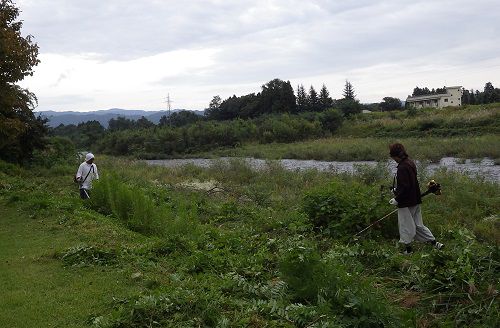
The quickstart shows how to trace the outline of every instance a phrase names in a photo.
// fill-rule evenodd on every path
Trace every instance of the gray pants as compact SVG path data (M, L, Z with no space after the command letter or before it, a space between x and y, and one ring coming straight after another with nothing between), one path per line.
M90 197L90 193L88 189L81 188L80 191L80 195L81 199L89 199Z
M398 208L398 222L400 238L400 242L406 244L410 244L414 239L418 241L423 241L423 242L435 240L435 239L432 233L423 223L421 212L420 205L415 206L402 208Z

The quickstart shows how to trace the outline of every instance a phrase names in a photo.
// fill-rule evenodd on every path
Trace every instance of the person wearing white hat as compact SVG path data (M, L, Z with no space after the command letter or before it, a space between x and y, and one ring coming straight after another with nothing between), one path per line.
M92 187L92 179L99 179L99 177L96 164L94 164L94 155L91 153L87 153L85 157L85 162L81 163L76 174L75 179L79 184L80 196L82 199L86 199L90 198L90 191L89 191Z

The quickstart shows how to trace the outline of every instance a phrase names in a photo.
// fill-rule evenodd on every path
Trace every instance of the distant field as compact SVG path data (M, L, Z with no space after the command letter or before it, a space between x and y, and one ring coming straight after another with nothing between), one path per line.
M208 153L195 154L194 157L218 157L222 156L241 157L249 157L275 159L289 158L294 159L309 159L331 161L376 160L388 160L388 147L391 143L398 142L403 143L412 157L423 160L437 161L444 157L455 157L468 159L488 157L493 158L496 162L500 162L500 134L492 135L457 137L444 138L440 137L410 138L371 138L337 137L291 143L257 144L258 143L245 144L237 148L225 149L218 149Z

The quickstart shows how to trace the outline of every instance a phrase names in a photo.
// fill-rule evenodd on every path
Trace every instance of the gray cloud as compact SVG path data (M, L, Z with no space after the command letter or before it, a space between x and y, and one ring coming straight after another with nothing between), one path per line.
M76 108L68 108L67 110L77 109L79 105L93 102L94 98L77 94L65 94L58 96L46 96L41 99L39 99L39 103L40 107L50 109L61 109L60 105L65 107L69 105Z
M112 1L90 0L86 1L38 0L24 2L23 15L26 29L32 31L44 52L69 53L97 53L114 58L133 58L183 48L230 44L256 35L266 48L277 39L302 42L310 48L308 52L329 52L340 57L343 53L364 52L382 47L404 49L408 52L426 48L431 51L480 37L498 37L496 14L500 9L500 4L493 1L351 1L342 3L331 1L239 1L235 2L219 1L138 1L132 0ZM260 9L266 3L274 3L275 10Z
M231 82L239 76L248 80L264 78L258 74L274 76L280 75L297 77L315 74L339 73L349 69L386 62L390 62L412 59L416 62L431 60L435 64L462 64L467 61L498 58L500 47L499 36L490 24L494 23L494 14L489 11L479 17L470 17L469 13L481 5L476 3L458 4L459 9L450 11L449 6L457 7L457 1L445 1L426 5L400 2L396 5L389 7L387 3L377 6L351 8L335 14L336 7L327 8L330 12L320 19L312 18L308 21L301 21L278 27L261 30L240 37L237 43L224 44L223 50L217 58L218 66L213 72L213 77L218 80ZM485 48L476 46L485 38L491 41L485 52L480 50ZM500 10L500 5L495 6Z
M186 71L175 76L169 76L157 81L158 86L183 85L189 86L262 83L276 77L295 80L320 75L338 75L345 79L347 72L377 65L400 63L410 65L463 66L500 59L500 24L498 17L500 2L492 0L440 0L329 1L275 0L211 1L107 0L68 1L62 0L21 0L20 5L25 32L33 34L43 53L74 54L97 53L103 61L125 61L181 49L213 48L218 50L212 66L202 69ZM485 75L485 80L493 79Z
M116 58L132 58L204 44L230 40L255 31L283 24L289 18L282 15L276 15L274 20L267 20L260 16L253 20L245 23L245 14L265 2L245 1L232 2L218 1L137 1L133 0L111 1L92 0L84 1L69 1L60 0L42 1L23 1L23 15L26 29L33 32L45 52L70 53L93 52Z

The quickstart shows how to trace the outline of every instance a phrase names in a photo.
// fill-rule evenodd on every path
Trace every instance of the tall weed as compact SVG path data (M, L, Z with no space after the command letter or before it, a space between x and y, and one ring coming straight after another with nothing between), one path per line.
M161 231L161 226L159 222L163 211L155 206L154 201L144 194L142 190L126 184L120 181L118 177L110 175L95 185L94 189L91 195L91 199L89 203L92 208L105 214L112 214L123 222L129 229L146 234L153 234Z
M309 191L304 196L302 209L306 214L313 225L338 238L349 237L354 233L386 213L389 208L385 201L377 193L379 189L376 187L370 187L362 183L352 180L348 182L337 179L325 186L320 186Z

